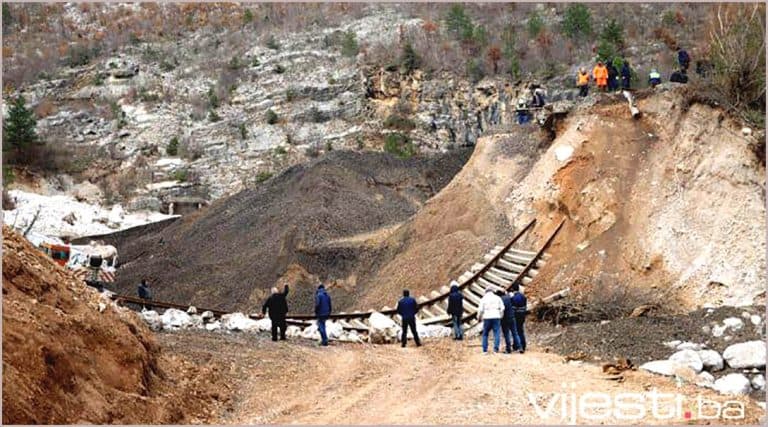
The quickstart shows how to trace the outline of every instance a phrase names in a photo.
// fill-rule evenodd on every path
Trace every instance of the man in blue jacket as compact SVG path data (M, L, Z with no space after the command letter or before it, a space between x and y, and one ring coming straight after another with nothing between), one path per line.
M512 331L515 346L520 353L524 353L526 347L526 343L524 329L524 323L527 312L527 299L519 290L519 285L514 284L512 288L513 294L511 300L515 313Z
M505 353L510 353L518 350L517 345L517 341L512 340L512 332L515 319L515 311L512 302L512 293L501 293L501 297L504 307L504 313L501 322L502 331L505 342Z
M690 57L686 50L685 50L681 47L679 47L677 51L678 55L678 62L680 66L681 69L686 71L689 67L690 61Z
M321 283L318 287L315 297L315 314L317 317L317 324L321 339L321 346L328 346L328 340L325 327L325 324L332 311L331 298L327 293L323 284Z
M417 347L421 346L420 340L416 329L415 316L419 309L416 300L409 296L409 290L403 290L403 297L398 301L397 308L397 312L401 317L401 326L402 330L401 343L401 347L405 347L407 340L407 328L410 327L413 336L416 343Z
M622 84L622 89L630 89L631 77L631 70L629 62L625 59L623 59L623 64L620 72Z
M463 313L463 297L456 282L452 282L452 284L448 300L448 305L447 312L452 318L454 333L454 340L463 340L463 332L461 324Z

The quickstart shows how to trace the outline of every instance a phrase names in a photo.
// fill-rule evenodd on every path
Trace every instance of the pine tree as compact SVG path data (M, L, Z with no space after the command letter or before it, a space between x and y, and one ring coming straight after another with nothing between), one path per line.
M410 43L406 43L403 47L401 58L401 67L403 72L409 73L418 68L419 64L419 59L413 47Z
M18 153L22 152L32 144L38 141L38 137L35 131L36 121L33 111L27 108L23 97L20 94L17 98L13 99L10 105L8 117L5 119L3 127L3 151L14 150Z

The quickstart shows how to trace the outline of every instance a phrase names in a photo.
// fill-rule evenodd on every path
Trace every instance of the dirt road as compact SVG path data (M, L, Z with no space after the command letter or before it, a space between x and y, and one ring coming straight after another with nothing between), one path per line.
M686 423L697 418L696 395L723 404L729 399L689 385L678 386L673 380L636 371L624 372L624 381L606 380L600 366L587 363L564 363L562 356L532 350L524 354L481 354L478 339L460 343L449 340L428 341L423 348L391 346L350 345L335 344L327 348L319 348L306 341L273 343L262 336L239 334L203 334L195 333L161 334L160 339L170 352L182 352L199 363L216 363L232 377L232 405L216 422L242 424L500 424L625 423ZM580 415L578 400L587 392L606 393L608 409L593 408ZM622 413L613 406L618 393L638 393L634 399L644 408ZM657 413L670 416L660 420L653 416L653 392L675 393L685 399L679 408L667 397L658 396ZM752 400L740 399L745 406L745 422L756 423L763 412ZM641 419L623 419L623 415L632 416L644 415ZM717 419L718 423L731 423L735 421ZM590 414L598 418L587 419Z

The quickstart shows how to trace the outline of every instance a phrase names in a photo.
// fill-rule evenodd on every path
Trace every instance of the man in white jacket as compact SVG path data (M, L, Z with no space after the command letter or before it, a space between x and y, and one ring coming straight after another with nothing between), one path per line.
M493 328L494 338L494 352L498 352L500 345L500 334L501 318L503 317L504 307L502 299L498 296L494 294L493 289L489 287L481 300L478 310L478 318L483 321L482 340L482 345L483 353L487 353L488 343L488 338L489 330Z

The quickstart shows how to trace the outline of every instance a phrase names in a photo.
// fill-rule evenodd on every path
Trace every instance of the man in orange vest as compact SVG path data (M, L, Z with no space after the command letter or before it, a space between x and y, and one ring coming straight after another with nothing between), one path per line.
M608 76L608 72L607 68L602 61L598 61L598 63L593 70L593 78L595 79L597 87L601 90L605 91L607 87Z
M588 94L589 75L582 66L577 73L577 86L579 89L579 95L582 97L586 97Z

